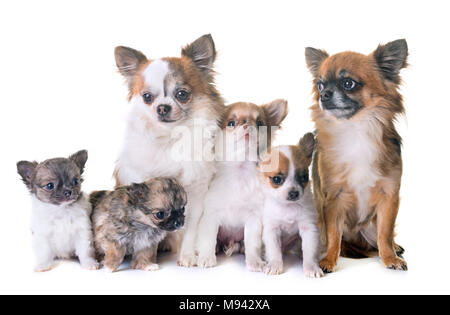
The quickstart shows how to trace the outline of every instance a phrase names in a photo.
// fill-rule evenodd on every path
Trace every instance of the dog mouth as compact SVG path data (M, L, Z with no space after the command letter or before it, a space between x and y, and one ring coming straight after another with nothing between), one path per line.
M158 118L159 122L166 123L174 123L178 121L178 120L171 119L162 117L160 117Z

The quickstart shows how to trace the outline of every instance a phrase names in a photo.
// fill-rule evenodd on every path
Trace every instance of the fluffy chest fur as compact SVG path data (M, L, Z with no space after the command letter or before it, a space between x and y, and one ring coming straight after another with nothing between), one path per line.
M63 258L71 257L74 253L75 249L75 242L78 235L91 229L90 215L91 213L91 206L84 194L74 204L58 206L42 202L32 195L32 223L31 225L33 237L45 238L48 243L57 256Z

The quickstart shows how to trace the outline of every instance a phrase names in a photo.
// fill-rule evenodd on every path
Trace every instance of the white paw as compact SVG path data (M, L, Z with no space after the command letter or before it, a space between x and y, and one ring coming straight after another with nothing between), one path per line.
M268 275L278 275L282 273L283 273L283 262L279 261L275 261L267 264L264 269L264 273Z
M193 267L197 265L197 258L195 254L181 254L178 260L178 265L182 267Z
M247 259L246 261L247 269L252 272L261 272L264 270L265 264L261 259Z
M323 271L319 266L320 265L311 265L309 266L305 266L303 267L305 276L312 278L319 278L324 276L324 272Z
M216 255L214 254L210 256L199 256L197 264L198 267L203 268L209 268L213 267L217 265L217 262Z
M83 268L87 270L98 270L100 268L100 264L94 259L89 259L81 262L82 269Z
M34 267L34 271L37 272L46 272L52 270L55 266L55 262L51 261L53 262L49 262L38 264Z
M160 269L160 266L157 264L149 264L149 265L143 268L142 269L142 270L147 271L156 271Z
M117 272L118 269L113 267L107 266L105 264L104 269L105 269L107 273L113 273Z

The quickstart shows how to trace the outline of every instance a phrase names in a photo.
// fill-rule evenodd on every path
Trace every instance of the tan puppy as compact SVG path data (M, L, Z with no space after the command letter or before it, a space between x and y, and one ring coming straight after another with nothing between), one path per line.
M395 117L404 112L402 97L398 90L400 82L400 70L407 65L408 48L405 40L398 40L379 47L368 56L352 52L346 52L330 56L324 51L311 48L306 48L306 62L314 77L314 97L316 102L312 107L312 116L317 129L317 150L313 163L313 171L315 202L321 217L320 221L326 233L327 245L327 256L319 263L324 271L332 272L335 268L339 254L354 257L367 257L379 254L384 265L389 268L400 270L407 270L407 263L398 256L403 252L402 248L394 243L394 227L399 205L399 194L402 172L401 139L394 126Z

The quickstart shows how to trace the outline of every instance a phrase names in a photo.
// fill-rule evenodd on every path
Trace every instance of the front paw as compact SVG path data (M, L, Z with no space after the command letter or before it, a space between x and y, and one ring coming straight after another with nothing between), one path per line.
M98 270L100 268L100 264L94 259L87 259L80 262L82 267L83 268L87 270Z
M263 271L266 264L265 263L265 262L260 259L247 259L246 261L247 269L252 272L261 272Z
M37 272L47 272L51 270L55 267L55 262L53 261L49 262L47 262L38 264L34 267L34 271Z
M396 270L407 271L408 269L407 264L405 260L399 257L395 256L391 257L383 258L382 256L382 261L385 267L389 269Z
M321 261L320 262L320 267L323 271L325 273L330 273L334 272L336 266L336 262L337 261L326 258Z
M197 265L197 256L194 254L181 254L178 260L178 265L182 267L193 267Z
M160 269L160 267L158 264L154 263L132 263L131 268L132 269L136 270L149 271L155 271Z
M273 261L275 262L270 262L266 265L264 269L264 273L268 275L278 275L283 273L283 262L281 261Z
M315 264L311 265L304 265L303 267L304 273L306 277L315 278L319 278L324 276L324 272L319 265Z
M208 256L199 256L198 259L197 266L201 268L209 268L213 267L217 265L217 259L215 254Z

